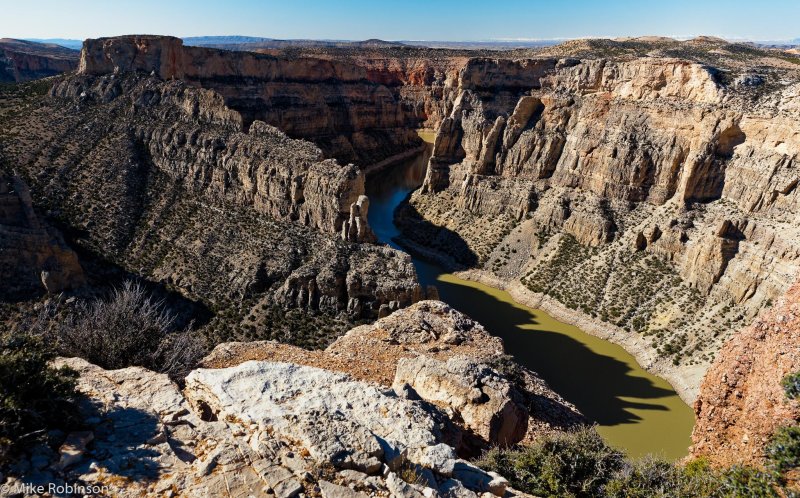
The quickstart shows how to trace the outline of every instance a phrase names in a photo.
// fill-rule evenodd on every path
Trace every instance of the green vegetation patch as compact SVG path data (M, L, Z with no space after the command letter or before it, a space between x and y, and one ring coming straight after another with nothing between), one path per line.
M56 369L50 366L50 362L55 358L55 352L45 346L41 339L25 334L15 334L5 333L0 336L0 463L15 446L36 438L49 429L63 427L75 417L72 402L76 396L75 387L75 373L67 369Z
M686 284L669 264L646 252L631 252L623 248L602 248L583 246L571 234L562 234L551 253L544 256L536 267L520 280L532 292L545 294L557 300L569 308L618 326L628 331L652 337L652 345L660 355L672 359L676 364L695 351L685 332L673 332L684 325L684 317L691 316L704 306L706 300L696 289Z
M545 436L532 445L510 449L492 449L477 462L479 466L499 473L508 479L514 488L537 496L567 498L673 498L772 498L797 496L798 490L790 487L783 472L791 467L776 467L771 457L768 470L743 466L715 469L704 459L697 459L685 464L667 462L651 457L633 461L626 458L622 453L606 444L593 428L585 428L578 431ZM785 435L777 436L775 441L784 441ZM780 460L791 466L790 460Z

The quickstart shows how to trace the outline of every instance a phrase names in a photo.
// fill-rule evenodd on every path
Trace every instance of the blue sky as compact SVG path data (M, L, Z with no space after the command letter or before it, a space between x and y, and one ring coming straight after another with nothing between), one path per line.
M312 0L233 0L213 2L206 0L103 0L0 0L0 37L33 38L82 38L136 33L170 34L178 36L218 35L245 35L278 38L429 40L547 39L592 36L625 36L658 35L686 37L702 34L761 40L780 40L800 38L800 0L665 0L661 1L631 0L526 0L404 0L340 0L334 1Z

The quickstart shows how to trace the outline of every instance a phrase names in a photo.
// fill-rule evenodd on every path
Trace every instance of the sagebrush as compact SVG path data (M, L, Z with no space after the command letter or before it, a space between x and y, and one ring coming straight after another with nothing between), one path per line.
M116 369L131 366L139 366L167 374L179 380L193 368L206 351L206 345L200 334L190 328L179 331L175 325L175 315L169 312L163 301L154 299L141 284L128 281L111 292L108 298L79 303L70 312L45 320L40 319L38 327L42 336L52 341L60 355L81 357L92 363L107 369Z

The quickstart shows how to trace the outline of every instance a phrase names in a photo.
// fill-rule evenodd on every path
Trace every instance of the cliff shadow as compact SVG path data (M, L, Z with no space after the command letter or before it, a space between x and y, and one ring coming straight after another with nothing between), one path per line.
M419 258L440 264L454 271L467 269L476 267L480 263L477 255L457 232L430 222L421 215L415 207L408 203L407 199L394 210L394 221L401 235L392 239Z
M481 323L490 333L503 339L506 353L512 355L518 363L539 374L553 390L575 405L590 420L604 426L637 423L643 419L631 410L644 410L665 411L670 408L657 400L676 395L674 391L657 386L649 379L634 375L633 369L626 363L611 356L597 353L579 341L565 334L552 330L539 323L526 311L479 289L435 279L443 272L432 265L425 265L430 267L418 271L424 284L433 284L437 286L442 300Z
M103 401L80 397L77 402L80 418L63 428L73 431L47 443L53 452L48 455L49 460L46 466L41 468L28 468L17 476L22 483L33 486L63 485L81 483L83 475L103 472L113 488L129 482L147 483L155 482L166 469L158 462L164 455L155 449L155 442L161 433L159 428L160 422L157 416L142 410L115 405L109 408L103 405ZM68 452L60 454L58 449L62 444L70 448Z
M160 421L155 415L139 409L115 406L108 410L91 402L93 409L87 413L86 419L100 420L98 424L91 427L94 437L84 458L72 470L80 474L91 471L92 462L110 474L138 482L149 482L157 480L161 472L161 466L159 462L160 452L155 449L156 442L161 434Z
M96 298L105 299L113 288L119 288L128 280L142 285L151 297L156 301L162 301L165 308L175 316L174 326L178 329L185 329L191 325L196 329L208 323L214 315L206 304L183 295L179 292L168 288L164 284L149 279L145 276L130 271L110 260L95 250L74 242L75 233L64 231L70 245L78 255L80 263L87 278L87 285L73 292L85 298Z

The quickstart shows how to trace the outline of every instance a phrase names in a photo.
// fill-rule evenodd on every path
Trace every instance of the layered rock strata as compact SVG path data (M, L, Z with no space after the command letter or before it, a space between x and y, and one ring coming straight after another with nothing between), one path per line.
M364 192L364 175L353 165L341 165L334 160L325 158L319 149L308 142L291 139L275 127L256 120L244 133L241 114L226 106L222 97L214 91L193 88L180 81L166 81L128 73L95 77L76 76L57 83L51 91L55 107L78 105L74 118L97 143L91 145L98 156L89 159L95 163L106 159L98 149L105 142L126 153L129 160L141 169L153 165L190 190L234 204L250 207L273 218L292 221L330 233L337 233L350 214L351 207ZM106 122L102 116L120 115L115 123Z
M401 101L395 90L384 85L393 83L375 77L363 67L346 61L301 57L292 59L248 52L237 52L185 46L179 38L150 36L127 36L86 41L82 50L78 73L95 76L138 71L152 74L164 80L177 79L192 85L213 90L224 98L226 105L242 114L244 127L257 120L277 127L291 137L311 140L323 149L326 156L366 166L420 144L413 130L425 114Z
M380 307L395 302L404 307L424 297L408 256L388 248L358 243L373 240L365 218L364 174L353 165L340 165L309 142L291 139L275 128L257 120L243 132L241 114L227 107L217 93L149 76L124 73L104 76L75 76L56 82L49 96L13 123L14 129L26 131L3 143L3 152L31 181L37 201L73 230L79 244L138 275L176 288L183 294L221 312L231 308L243 323L241 332L221 338L239 337L259 325L274 306L320 311L332 316L342 313L353 319L377 317ZM352 222L353 230L342 229ZM78 129L82 140L74 139Z
M554 298L576 312L620 328L620 334L641 334L653 346L636 353L642 362L681 386L685 399L693 399L701 376L730 332L750 321L766 303L778 299L792 282L800 264L797 177L800 137L796 132L800 108L795 97L800 79L796 71L782 70L757 90L726 83L715 68L684 60L653 57L624 60L602 59L471 59L462 67L457 81L443 91L452 96L448 114L440 121L424 185L399 214L406 247L458 269L478 267L510 283L521 283L536 293Z

